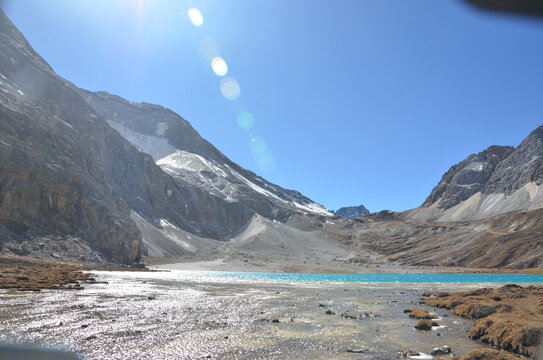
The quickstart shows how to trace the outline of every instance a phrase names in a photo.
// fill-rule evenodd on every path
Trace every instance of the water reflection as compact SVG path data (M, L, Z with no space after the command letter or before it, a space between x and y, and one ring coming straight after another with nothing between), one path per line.
M17 341L34 342L73 350L89 359L190 359L211 357L225 359L295 359L306 358L319 359L342 358L348 359L397 358L397 350L406 349L427 352L446 343L459 355L480 346L467 338L466 331L472 326L471 322L451 316L444 317L447 311L439 309L442 336L437 336L437 330L424 333L413 330L414 322L403 313L403 309L417 303L421 293L429 289L472 288L476 285L443 285L336 283L258 281L248 278L225 277L219 273L173 271L154 273L119 273L99 272L99 279L109 284L88 285L83 291L46 291L31 294L0 291L0 341ZM356 319L342 316L351 313ZM347 350L366 351L362 353L354 353ZM334 315L326 315L328 309Z

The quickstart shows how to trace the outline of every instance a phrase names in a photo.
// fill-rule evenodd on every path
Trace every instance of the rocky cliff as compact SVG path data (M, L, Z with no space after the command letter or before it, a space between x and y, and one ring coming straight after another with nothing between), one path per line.
M363 205L358 205L360 206L354 206L342 207L339 209L335 211L333 211L333 214L337 216L349 218L355 218L361 216L366 215L370 213L368 209Z
M13 241L7 246L15 248L25 239L52 236L74 236L85 239L93 249L121 262L130 263L138 260L141 254L141 236L130 216L130 209L120 196L115 182L111 181L111 171L119 161L138 161L143 164L146 160L121 137L76 93L38 56L5 15L0 11L0 221L4 242Z
M473 154L461 162L452 166L433 190L424 203L422 207L427 207L435 203L439 202L439 207L445 209L450 208L469 198L476 193L482 190L493 174L497 166L514 151L514 148L509 146L492 146L487 149L477 154Z
M536 129L516 148L508 146L492 146L477 154L473 154L461 162L451 167L431 193L422 206L406 213L408 218L423 220L440 220L447 221L486 218L512 211L537 209L543 207L543 192L541 188L543 181L543 125Z
M497 165L491 176L481 191L486 194L493 193L503 193L509 195L520 189L528 183L533 183L538 186L543 183L543 126L540 126L531 133L509 156L505 156L503 160Z

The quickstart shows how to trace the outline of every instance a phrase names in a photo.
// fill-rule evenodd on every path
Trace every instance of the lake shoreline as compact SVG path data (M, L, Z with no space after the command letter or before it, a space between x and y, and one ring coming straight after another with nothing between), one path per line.
M469 338L489 344L500 350L504 350L514 355L525 356L529 358L535 358L538 345L540 345L543 334L543 286L521 286L513 284L509 284L496 288L485 288L464 292L424 292L422 302L426 305L449 310L455 315L468 319L474 320L474 327L469 333Z
M8 256L0 255L0 289L10 289L24 291L59 290L67 289L70 290L82 290L85 284L92 284L96 283L95 276L88 271L152 271L146 268L138 268L116 265L91 264L29 258L17 256Z
M370 266L365 266L355 273L352 268L334 268L326 266L300 266L276 264L256 264L247 262L233 263L226 263L222 260L183 262L169 262L163 261L151 262L145 267L134 267L115 265L90 264L37 259L15 256L0 256L0 289L15 289L27 291L39 291L43 289L70 289L75 290L82 289L84 284L92 283L96 281L90 272L95 271L159 271L180 270L191 271L256 272L326 274L466 274L515 274L538 275L543 273L542 268L517 270L507 269L476 269L415 266L407 266L391 264L374 264Z
M504 268L493 269L483 268L474 268L452 267L402 265L387 263L367 263L359 265L347 264L340 262L323 262L316 264L290 263L266 263L255 261L247 261L239 260L228 262L223 259L217 259L206 261L196 261L189 259L154 259L146 263L149 269L166 269L189 270L216 271L253 272L277 272L300 273L350 273L373 274L423 274L428 273L451 274L524 274L543 275L543 268L514 269Z

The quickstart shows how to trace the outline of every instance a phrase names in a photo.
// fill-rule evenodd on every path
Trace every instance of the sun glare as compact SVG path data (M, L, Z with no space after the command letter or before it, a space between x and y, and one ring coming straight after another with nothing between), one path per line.
M188 15L193 25L198 27L202 25L203 23L203 17L201 13L198 9L194 8L192 8L188 10Z
M224 59L220 57L216 57L212 59L211 64L212 68L216 75L221 76L221 77L226 75L228 71L228 67Z

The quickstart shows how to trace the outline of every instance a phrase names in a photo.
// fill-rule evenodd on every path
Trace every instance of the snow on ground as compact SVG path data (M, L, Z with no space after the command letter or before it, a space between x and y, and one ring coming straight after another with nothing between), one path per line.
M296 202L293 202L294 205L301 210L326 216L333 216L331 213L320 205L315 203L308 203L303 205Z

